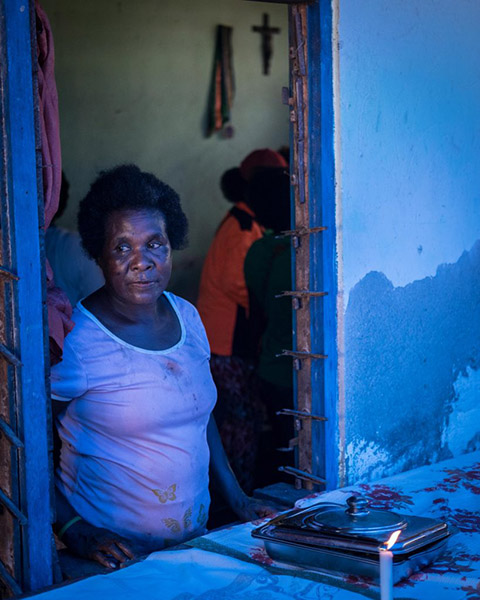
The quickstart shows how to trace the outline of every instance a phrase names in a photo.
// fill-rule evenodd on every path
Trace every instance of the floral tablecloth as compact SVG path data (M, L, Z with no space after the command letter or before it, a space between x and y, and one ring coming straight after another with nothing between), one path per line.
M379 597L379 590L371 581L347 575L335 580L321 574L274 562L266 553L262 542L251 537L251 532L259 523L248 523L217 531L191 541L188 549L153 553L144 561L108 575L98 576L36 596L42 600L89 600L93 598L184 600L344 600ZM480 451L434 465L424 467L371 483L358 485L304 498L296 504L303 507L321 501L344 503L347 496L354 491L360 491L369 499L371 507L392 510L401 513L434 517L447 521L455 531L445 552L439 560L394 586L394 599L399 600L480 600Z

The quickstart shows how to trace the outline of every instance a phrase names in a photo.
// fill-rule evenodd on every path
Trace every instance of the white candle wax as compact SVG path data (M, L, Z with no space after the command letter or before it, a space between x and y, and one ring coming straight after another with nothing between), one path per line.
M393 554L391 551L384 549L380 549L379 555L380 557L380 582L381 600L393 600Z

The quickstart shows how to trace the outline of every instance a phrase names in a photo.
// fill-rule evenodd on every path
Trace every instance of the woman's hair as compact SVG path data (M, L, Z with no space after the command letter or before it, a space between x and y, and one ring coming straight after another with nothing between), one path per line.
M161 211L165 218L167 234L172 248L176 250L185 247L187 242L188 224L186 216L182 210L178 194L169 186L150 173L142 172L136 165L122 165L109 170L101 172L99 176L92 184L88 193L80 203L78 217L78 229L84 248L90 257L97 261L103 251L107 219L112 212L120 210L143 210L148 209Z

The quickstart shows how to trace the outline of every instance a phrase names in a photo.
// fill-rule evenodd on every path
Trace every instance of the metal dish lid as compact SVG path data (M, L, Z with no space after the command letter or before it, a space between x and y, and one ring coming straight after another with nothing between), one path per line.
M369 537L405 528L408 522L400 515L396 513L382 510L374 510L367 508L368 500L362 496L352 496L347 499L348 508L345 510L344 506L330 504L319 510L305 515L302 525L314 530L349 535L364 535Z
M352 496L347 499L348 509L344 505L323 502L301 509L296 509L275 517L267 523L252 531L252 536L270 543L289 545L299 549L308 548L347 554L353 553L378 557L379 549L387 544L394 555L408 555L422 551L448 537L450 533L447 524L437 519L407 515L400 515L390 511L367 509L367 499L361 496Z

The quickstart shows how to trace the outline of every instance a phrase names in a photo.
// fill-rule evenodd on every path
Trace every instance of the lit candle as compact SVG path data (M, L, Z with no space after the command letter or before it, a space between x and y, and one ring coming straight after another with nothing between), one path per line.
M380 582L381 600L393 600L393 553L389 550L395 543L401 533L401 530L396 530L390 537L385 546L379 548L380 576Z
M387 549L381 548L380 551L380 580L381 600L393 600L393 553Z

